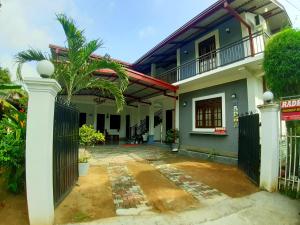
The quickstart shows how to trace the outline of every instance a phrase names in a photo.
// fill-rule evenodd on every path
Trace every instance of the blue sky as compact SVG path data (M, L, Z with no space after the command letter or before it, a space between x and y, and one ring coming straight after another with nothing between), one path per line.
M168 35L174 31L207 7L215 2L215 0L184 0L186 1L172 0L101 0L26 0L26 5L23 0L0 0L2 6L0 9L0 25L1 29L0 42L0 66L9 68L15 74L15 67L13 61L13 56L18 52L26 49L30 46L47 52L49 43L64 45L64 35L60 26L55 20L55 13L63 12L74 18L77 23L80 27L85 29L86 35L89 39L101 38L105 44L97 53L102 55L107 53L113 57L129 62L133 62ZM280 0L287 10L296 27L300 27L300 0ZM35 73L34 65L27 65L24 69L25 74Z

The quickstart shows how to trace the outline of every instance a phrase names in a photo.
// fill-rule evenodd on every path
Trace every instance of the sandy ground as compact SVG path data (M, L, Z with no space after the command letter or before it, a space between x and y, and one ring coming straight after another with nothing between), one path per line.
M98 167L90 167L88 176L84 177L80 177L78 184L64 200L55 210L55 220L57 224L63 224L69 222L74 222L91 221L96 219L116 216L115 211L115 207L112 198L111 186L108 179L107 171L102 167L96 166Z
M200 206L196 199L191 195L179 188L173 183L171 182L153 167L146 162L133 162L128 164L128 167L131 172L143 190L146 195L148 200L151 204L153 208L159 212L178 211L186 210L186 209L198 207Z
M175 158L166 159L166 163L167 162L178 168L183 170L194 179L198 181L202 182L222 192L231 197L240 197L247 196L260 190L248 179L244 173L234 166L227 165L210 162L181 157L177 157Z
M1 187L0 190L0 225L28 225L29 223L27 211L27 205L25 193L20 194L16 195L11 194L6 191L4 191L2 187L2 183L0 182Z

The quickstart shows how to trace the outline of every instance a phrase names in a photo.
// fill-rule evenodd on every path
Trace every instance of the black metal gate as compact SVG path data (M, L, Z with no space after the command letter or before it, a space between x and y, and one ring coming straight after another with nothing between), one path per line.
M259 119L259 114L248 114L250 115L240 116L239 119L239 143L238 160L238 164L239 168L243 170L252 181L258 185L259 184L260 170L260 149L261 151L260 142L259 128L260 124Z
M53 145L53 187L54 203L56 207L59 204L69 192L78 179L78 160L79 138L79 113L77 109L71 106L66 105L60 101L56 101L55 105L54 120Z

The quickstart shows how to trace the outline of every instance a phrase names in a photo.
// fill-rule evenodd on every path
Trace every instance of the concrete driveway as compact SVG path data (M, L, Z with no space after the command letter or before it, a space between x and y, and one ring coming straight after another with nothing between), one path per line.
M56 210L56 223L61 224L65 223L76 224L80 222L90 222L86 224L232 224L276 224L279 220L283 222L278 224L295 224L299 216L296 207L297 203L279 195L260 192L247 178L244 174L235 167L183 157L170 152L166 149L152 146L128 146L103 146L91 149L92 157L90 161L91 167L88 176L80 178L79 184L61 204ZM272 212L275 216L269 216Z

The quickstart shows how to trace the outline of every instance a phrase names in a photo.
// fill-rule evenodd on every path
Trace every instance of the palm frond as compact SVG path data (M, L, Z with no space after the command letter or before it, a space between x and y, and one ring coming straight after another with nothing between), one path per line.
M89 80L91 81L90 82L87 86L87 88L92 88L99 89L99 91L105 92L111 94L115 99L118 112L122 110L125 103L125 99L122 92L116 84L110 81L104 79L98 78L93 78Z
M86 41L86 39L84 36L84 31L77 28L77 27L73 19L69 18L64 14L57 14L56 17L62 26L67 39L69 51L76 51L82 47Z
M77 80L75 84L76 85L77 85L87 79L87 78L90 79L91 74L92 74L98 70L103 69L110 69L114 71L118 77L118 86L121 92L123 93L126 89L129 83L128 76L124 68L121 64L102 58L104 59L91 61L84 69L84 71Z
M21 73L23 64L27 62L38 61L46 59L50 59L49 55L44 54L42 51L31 48L30 49L23 51L19 52L15 57L15 60L18 65L17 68L17 78L18 80L22 80L22 75Z
M37 61L43 60L45 59L49 59L49 56L43 53L42 51L31 48L30 49L23 51L19 52L15 57L15 61L20 64L22 64L26 62Z

